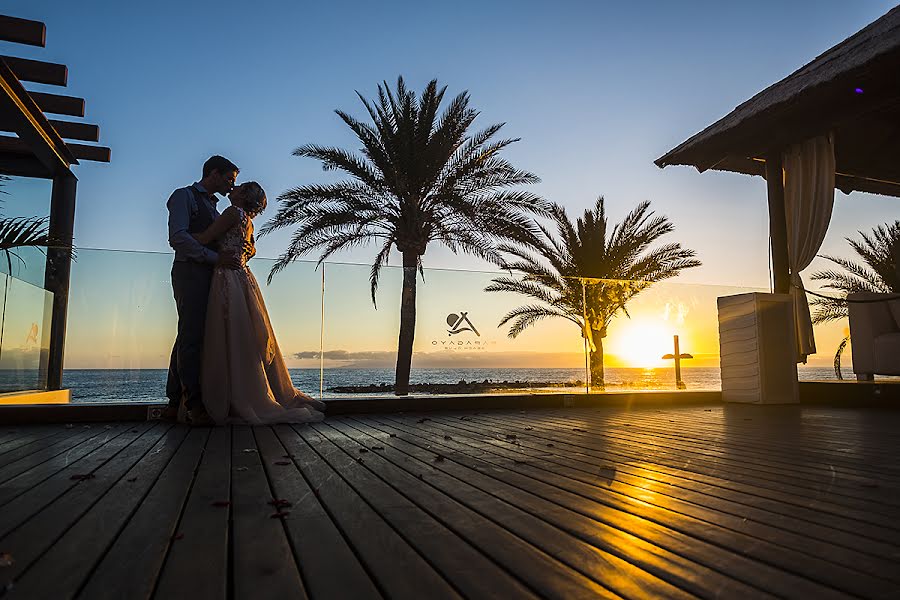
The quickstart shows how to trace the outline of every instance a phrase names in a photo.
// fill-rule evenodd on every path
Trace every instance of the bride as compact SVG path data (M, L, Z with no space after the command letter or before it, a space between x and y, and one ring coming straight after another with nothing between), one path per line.
M204 231L193 236L203 245L218 240L220 252L232 254L240 258L241 269L216 268L212 277L206 321L201 377L204 405L210 417L218 424L229 422L244 422L249 424L296 423L322 420L325 404L294 388L277 343L257 281L245 263L255 255L252 219L266 208L266 194L257 182L248 182L234 188L229 195L231 205Z

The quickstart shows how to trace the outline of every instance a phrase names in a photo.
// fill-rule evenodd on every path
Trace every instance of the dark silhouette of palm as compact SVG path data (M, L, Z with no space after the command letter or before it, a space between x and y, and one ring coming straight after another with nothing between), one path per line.
M816 309L811 320L815 325L849 317L846 299L847 294L862 292L889 293L900 293L900 221L896 221L892 224L886 223L875 227L870 234L859 231L862 240L845 238L857 256L863 259L861 263L842 258L825 255L820 256L841 268L843 270L829 269L815 272L811 277L812 281L823 282L823 289L839 292L841 296L833 298L814 297L809 304ZM849 340L849 335L840 342L834 357L834 369L838 378L842 380L841 367L841 356Z
M900 273L898 273L898 258L900 258L900 221L896 221L892 224L888 223L875 227L870 234L858 231L862 239L845 238L858 257L862 259L861 263L842 258L825 255L819 256L839 266L844 270L830 269L815 272L811 277L812 281L824 282L823 289L841 292L841 297L828 299L816 297L809 303L816 309L812 319L815 324L823 323L848 317L846 295L859 292L892 293L900 293Z
M674 226L665 216L656 216L647 200L642 202L610 231L605 211L604 198L599 197L594 208L572 223L561 206L553 204L550 214L557 233L541 225L539 236L526 243L505 243L499 248L508 258L504 268L522 273L523 277L504 276L495 278L485 291L514 292L535 299L537 303L521 306L505 314L499 325L511 324L508 334L513 339L531 325L545 318L563 318L578 326L590 349L590 373L593 386L602 388L604 384L603 349L602 341L613 318L621 311L627 315L626 303L654 282L677 276L682 269L700 266L694 251L673 243L650 248L658 239L674 230Z
M5 259L8 273L12 274L12 266L13 258L24 264L24 260L15 250L25 247L36 247L43 250L54 243L49 234L49 217L4 217L0 216L0 253ZM0 176L0 194L6 194L2 187L9 178L5 176Z
M459 93L439 115L446 88L431 80L418 98L400 77L393 92L386 83L379 85L377 101L370 101L358 93L371 121L363 122L342 111L335 111L362 143L361 155L335 147L305 145L295 150L293 155L318 159L326 170L340 170L351 178L334 184L311 184L289 190L280 196L281 207L273 219L262 228L263 234L288 226L296 226L291 242L270 271L269 280L292 261L313 250L320 250L320 263L339 250L375 242L380 246L370 272L371 295L374 304L379 276L394 246L402 255L403 279L395 393L404 396L408 388L416 315L416 276L429 243L442 243L455 253L468 253L495 263L501 260L495 246L500 239L523 240L536 234L534 222L528 215L546 213L546 202L529 192L508 188L540 181L535 175L515 168L499 154L518 139L494 139L504 124L495 124L475 133L468 132L479 113L469 106L469 92Z

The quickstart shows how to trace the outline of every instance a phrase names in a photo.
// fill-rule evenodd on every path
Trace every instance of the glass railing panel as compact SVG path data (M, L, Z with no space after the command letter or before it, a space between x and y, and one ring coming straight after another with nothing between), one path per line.
M47 364L53 295L42 288L16 278L4 276L3 293L4 302L3 309L2 332L0 336L0 392L35 390L45 390L47 386Z
M612 313L602 340L603 364L603 391L720 390L718 319L717 297L761 291L754 289L726 286L682 284L671 281L656 282L593 280L585 279L585 297L589 310L595 302L599 307L592 312L598 316L587 321L596 323ZM675 353L675 335L678 339L681 382L676 376ZM592 378L593 389L599 391L598 378L595 368ZM622 305L624 299L624 309L613 311L613 307Z
M63 386L71 389L71 403L122 402L164 402L166 374L172 345L176 332L176 313L170 281L172 258L170 254L156 253L79 249L71 270L63 382Z
M52 180L24 177L4 177L0 179L0 218L5 219L22 218L26 219L41 218L49 214L50 201L52 193ZM0 273L5 273L38 287L43 287L46 256L44 249L33 247L18 247L10 250L8 254L0 251Z
M518 298L485 291L491 281L502 273L427 269L416 279L416 319L410 378L410 394L475 394L553 392L584 393L584 363L583 344L577 329L567 322L548 322L512 338L508 336L509 326L500 327L503 317L521 303ZM375 396L393 396L397 358L403 273L400 267L384 267L379 280L376 309L371 298L368 266L329 263L326 267L325 307L325 391L334 397Z
M121 402L166 402L165 387L170 356L176 334L177 316L171 285L172 254L163 253L131 252L81 249L72 268L63 387L71 389L72 403ZM321 329L321 282L314 263L302 262L294 263L276 277L271 285L266 285L266 278L273 262L254 258L249 264L259 282L278 341L296 385L308 393L317 393L319 389L318 359L305 358L306 354L318 352Z
M276 338L295 387L308 394L319 397L321 388L319 352L321 348L322 326L322 268L310 261L296 261L274 276L271 283L267 283L267 278L275 261L270 259L254 258L248 263L257 280L266 305Z

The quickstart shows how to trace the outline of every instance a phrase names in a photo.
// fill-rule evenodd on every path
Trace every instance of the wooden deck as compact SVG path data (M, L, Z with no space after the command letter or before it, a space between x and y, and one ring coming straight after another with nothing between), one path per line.
M150 422L0 427L0 596L5 599L272 598L512 598L683 597L898 598L900 588L900 411L803 407L713 406L678 408L592 408L340 416L317 425L196 429Z

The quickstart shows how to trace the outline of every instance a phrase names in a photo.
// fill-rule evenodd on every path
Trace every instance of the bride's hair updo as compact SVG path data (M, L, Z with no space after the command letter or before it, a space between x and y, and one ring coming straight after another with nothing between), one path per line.
M267 198L264 190L257 182L251 181L243 184L246 196L244 211L252 218L263 212L267 205Z

